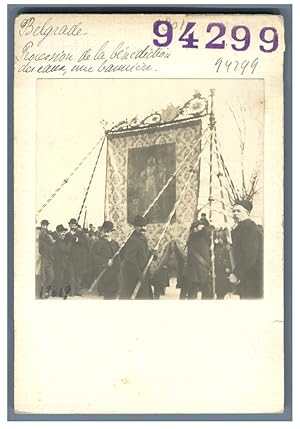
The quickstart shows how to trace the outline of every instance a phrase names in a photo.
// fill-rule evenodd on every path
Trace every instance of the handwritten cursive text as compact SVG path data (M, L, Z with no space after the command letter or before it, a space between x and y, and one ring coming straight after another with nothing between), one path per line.
M30 35L41 39L36 44L39 45L48 37L51 36L79 36L86 35L81 26L82 22L77 23L72 25L67 25L65 24L56 26L52 24L52 18L48 18L42 25L37 25L34 17L23 19L20 25L19 34L21 36L26 36Z

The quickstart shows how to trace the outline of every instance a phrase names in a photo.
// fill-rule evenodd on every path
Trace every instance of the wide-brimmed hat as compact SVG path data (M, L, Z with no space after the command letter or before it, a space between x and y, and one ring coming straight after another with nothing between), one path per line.
M48 220L42 220L41 223L41 225L45 225L48 226L50 224Z
M114 227L113 223L110 221L104 221L101 227L101 231L102 230L106 232L111 232L115 230Z
M147 221L144 217L140 215L136 215L132 224L135 226L142 227L146 226L147 225Z
M56 228L56 232L61 233L61 232L65 232L67 231L67 227L66 229L62 224L58 225Z

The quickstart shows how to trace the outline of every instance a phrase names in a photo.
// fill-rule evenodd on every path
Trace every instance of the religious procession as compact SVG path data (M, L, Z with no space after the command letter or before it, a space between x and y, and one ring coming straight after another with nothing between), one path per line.
M78 216L70 218L67 228L62 223L52 227L48 219L43 218L36 227L36 299L65 299L96 297L107 300L122 299L138 299L222 300L226 298L249 299L263 299L263 226L251 219L259 178L258 170L254 170L247 185L244 176L244 164L241 162L242 189L237 188L226 164L217 132L214 104L215 91L210 89L210 96L204 97L198 92L180 108L170 106L162 112L156 112L141 120L123 121L106 130L103 138L96 147L100 147ZM99 225L87 224L87 197L104 144L106 145L106 171L104 221ZM38 216L69 180L65 180L38 211ZM205 153L208 158L205 165L204 160Z

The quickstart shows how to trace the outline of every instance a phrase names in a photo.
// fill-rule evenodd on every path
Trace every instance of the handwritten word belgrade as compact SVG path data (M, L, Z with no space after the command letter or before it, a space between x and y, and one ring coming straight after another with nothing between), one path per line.
M250 47L252 37L256 41L256 34L248 27L244 25L236 25L229 29L230 35L228 38L228 28L226 28L225 24L220 22L210 22L206 28L206 33L210 33L212 35L206 37L210 39L203 45L207 49L224 49L229 46L235 51L245 51ZM173 26L171 22L167 20L156 20L153 24L153 31L155 38L153 38L153 44L158 47L168 47L173 41ZM273 27L264 27L259 30L259 50L265 53L270 53L274 51L278 48L279 41L277 29ZM186 26L178 40L181 44L182 48L199 48L199 39L195 37L195 30L199 30L195 22L187 22ZM229 43L229 37L231 43Z
M22 20L21 24L20 22L19 36L29 36L42 37L36 45L40 45L47 37L52 36L79 36L86 35L81 26L82 22L77 23L72 25L68 25L64 24L58 26L52 25L52 18L47 19L42 25L36 25L36 21L34 17L30 17L30 18Z

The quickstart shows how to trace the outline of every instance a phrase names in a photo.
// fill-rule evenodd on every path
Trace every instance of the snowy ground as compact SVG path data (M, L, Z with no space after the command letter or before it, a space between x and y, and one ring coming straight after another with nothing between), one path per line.
M170 279L170 286L166 288L165 293L166 294L162 296L161 295L160 300L178 300L179 298L180 293L180 289L177 289L176 286L177 281L176 277L174 277ZM83 292L83 296L78 296L70 297L66 298L69 300L96 299L103 299L103 297L98 295L96 291L92 293L88 293L87 290ZM226 294L225 299L239 299L239 297L235 295L227 295ZM57 300L57 299L61 300L63 298L54 298L52 297L48 299L52 299ZM198 294L198 299L201 299L201 293Z
M176 289L176 286L177 280L175 277L170 279L170 287L166 288L165 296L161 296L161 300L179 299L180 291L180 289ZM240 298L236 295L228 295L228 293L225 297L225 299L238 299ZM202 300L201 299L201 293L198 294L198 299Z

